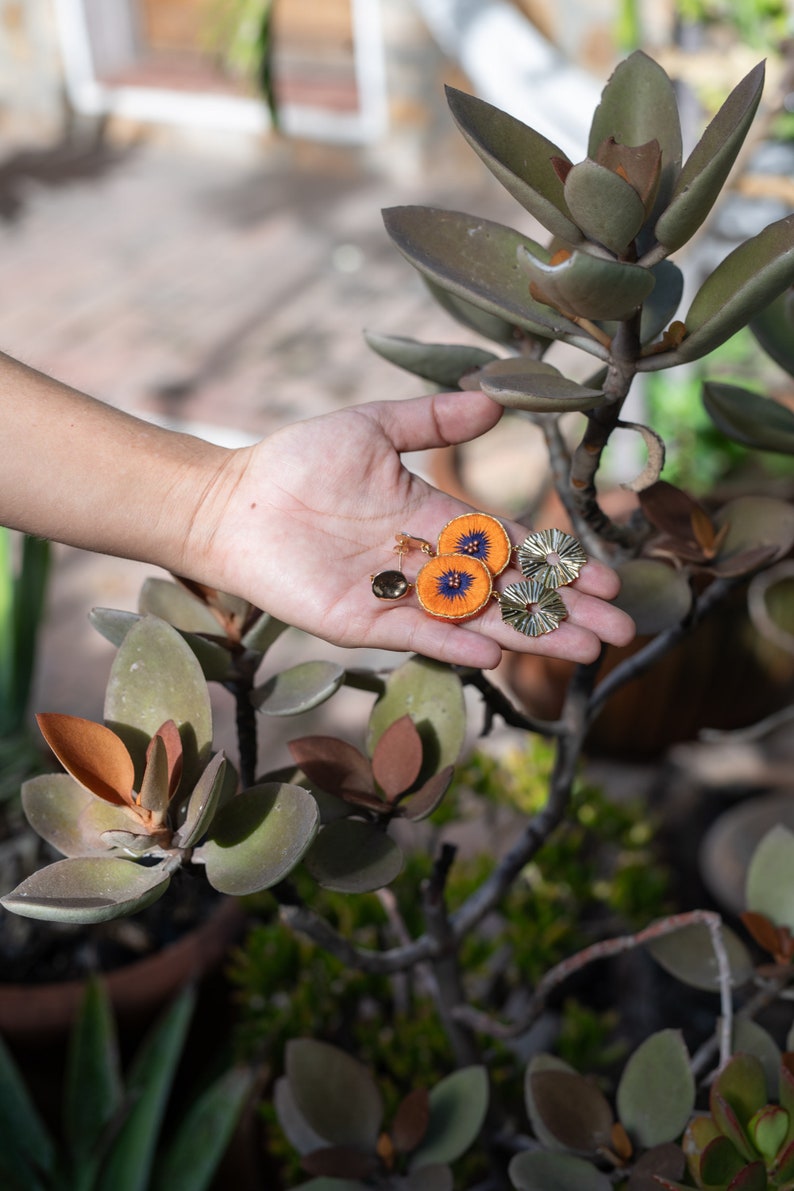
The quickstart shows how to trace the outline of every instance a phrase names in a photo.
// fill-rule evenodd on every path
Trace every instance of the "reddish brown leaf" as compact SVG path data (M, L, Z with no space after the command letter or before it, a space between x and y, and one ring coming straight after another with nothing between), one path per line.
M449 766L444 768L426 782L415 792L399 802L399 811L406 818L412 821L416 821L425 818L433 812L441 802L452 780L454 773L454 766Z
M691 525L694 538L706 557L711 558L715 555L718 534L716 527L711 517L702 506L696 505L691 511ZM724 539L726 526L720 532Z
M172 720L167 720L157 731L154 735L162 740L166 751L168 774L167 788L169 798L173 797L181 779L183 767L183 749L181 737L176 723Z
M665 481L658 481L637 494L643 512L649 521L662 532L683 542L695 543L693 520L695 516L701 514L710 519L705 509L684 491Z
M410 716L406 715L395 721L384 731L373 750L372 763L372 775L390 803L411 788L419 776L423 758L421 737Z
M391 1134L395 1149L402 1153L409 1153L418 1147L426 1135L430 1114L429 1095L426 1088L417 1088L407 1095L399 1104L394 1120Z
M564 184L570 171L573 167L572 162L565 158L555 155L550 158L550 163L559 180Z
M740 916L742 923L758 944L772 955L776 955L778 947L778 929L764 914L752 911L745 911Z
M145 810L150 812L158 823L163 823L168 807L168 760L165 742L157 733L152 739L147 750L146 762L138 799L139 805Z
M324 790L342 797L349 795L375 795L370 763L366 756L351 744L333 737L321 735L296 739L287 744L294 759L308 779Z
M77 717L54 713L37 715L37 723L45 739L68 773L95 795L115 805L133 805L134 764L123 742L108 727Z
M374 1155L366 1154L347 1146L329 1146L301 1156L301 1165L306 1172L319 1177L354 1180L366 1178L372 1174L378 1165Z

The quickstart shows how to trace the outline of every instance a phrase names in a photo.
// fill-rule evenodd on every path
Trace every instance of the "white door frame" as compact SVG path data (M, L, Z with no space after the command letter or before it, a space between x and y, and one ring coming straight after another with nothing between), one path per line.
M100 79L103 72L134 63L140 39L131 0L53 0L68 96L76 111L90 115L117 115L134 120L253 134L266 132L271 122L264 100L239 96L174 90L158 87L108 84ZM373 142L387 130L388 118L385 59L380 0L351 0L354 65L359 104L354 112L338 112L309 105L283 104L279 119L286 135L331 142L361 144Z

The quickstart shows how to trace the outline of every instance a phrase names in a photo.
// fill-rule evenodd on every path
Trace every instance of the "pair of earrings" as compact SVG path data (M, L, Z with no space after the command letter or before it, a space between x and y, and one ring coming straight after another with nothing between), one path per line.
M490 515L472 512L455 518L442 529L435 549L426 540L407 533L397 533L394 551L399 557L399 568L383 571L371 577L373 594L380 600L395 601L415 590L420 606L431 616L461 623L481 613L493 597L499 602L503 620L517 631L533 638L555 630L567 615L567 610L556 589L575 580L587 559L578 539L557 528L531 533L520 546L514 547L502 523ZM508 565L514 553L526 580L509 585L502 593L495 591L493 581ZM402 571L403 557L412 549L418 549L430 558L419 571L412 585Z

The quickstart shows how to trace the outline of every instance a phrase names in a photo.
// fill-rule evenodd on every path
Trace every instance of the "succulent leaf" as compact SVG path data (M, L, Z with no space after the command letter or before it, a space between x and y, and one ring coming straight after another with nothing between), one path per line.
M686 1158L680 1146L671 1142L650 1148L633 1163L625 1191L658 1191L660 1185L671 1186L669 1182L665 1183L664 1180L677 1180L683 1177L686 1167Z
M617 255L622 255L634 239L644 223L646 213L641 197L630 183L618 173L595 161L589 159L572 167L567 176L564 189L566 202L573 217L587 238L602 245Z
M575 249L556 263L544 252L539 253L528 246L518 244L516 256L520 272L526 275L532 287L531 294L568 316L592 320L628 318L637 310L652 291L655 281L652 271L634 264L597 256Z
M266 714L273 716L287 716L300 714L320 705L333 695L341 686L345 676L344 668L333 662L322 660L314 660L300 663L272 677L252 692L251 699L254 706Z
M22 916L45 920L78 923L96 923L137 912L158 899L167 889L170 879L161 865L148 867L117 857L105 858L93 857L64 859L37 871L0 900L7 910Z
M220 892L241 896L266 889L283 880L301 859L317 833L319 825L319 814L315 800L304 788L284 783L265 783L243 791L224 806L215 817L207 840L196 850L195 857L205 862L207 879Z
M706 382L703 387L703 402L705 409L720 432L733 440L751 448L784 454L794 454L794 412L779 402L736 385L714 382Z
M420 1087L407 1094L399 1104L393 1121L390 1133L394 1148L400 1153L409 1153L418 1147L426 1135L430 1117L430 1104L428 1090Z
M732 251L709 276L695 295L685 319L687 334L675 351L658 357L653 367L666 366L665 361L681 363L698 359L712 351L747 324L756 311L768 305L794 282L794 214L770 225Z
M437 809L452 781L454 774L454 766L447 766L431 777L417 790L399 801L399 813L404 817L413 822L419 821L428 817Z
M221 751L210 761L187 800L184 820L174 835L173 841L175 845L184 848L190 848L196 845L208 829L220 805L226 779L228 764L224 755Z
M621 589L614 603L631 616L640 635L653 635L682 622L690 610L692 603L692 592L689 581L685 573L662 562L651 559L637 558L622 564L617 568L621 579Z
M636 1049L627 1062L618 1085L616 1105L620 1121L634 1142L645 1149L675 1140L683 1132L695 1104L695 1087L687 1049L679 1031L668 1029L651 1035Z
M217 636L220 632L219 621L205 602L183 586L172 581L156 577L149 577L143 582L138 601L138 611L143 615L153 615L184 632L207 634Z
M530 296L525 275L516 267L519 249L532 250L543 256L544 249L514 230L488 220L460 213L424 207L405 206L388 209L383 213L387 231L398 248L421 273L443 289L504 320L533 334L553 338L569 335L579 338L581 334L575 323Z
M703 924L693 924L671 934L658 937L647 945L648 951L663 968L678 979L692 987L712 992L720 988L717 963L707 926ZM754 975L754 966L749 951L735 933L723 924L721 930L723 943L728 957L732 987L742 987Z
M767 561L772 561L785 555L794 544L794 508L788 503L775 497L757 496L747 496L736 498L726 503L714 518L718 528L728 527L721 541L718 556L720 563L726 564L750 550L768 550Z
M284 622L263 611L254 621L241 638L241 644L246 650L264 655L271 646L289 626Z
M389 725L406 714L410 715L419 732L422 741L424 762L420 778L423 782L446 766L456 764L465 739L466 715L462 684L458 676L449 667L422 657L413 657L389 673L383 695L375 703L370 717L367 739L367 751L371 757L378 741Z
M36 719L43 736L68 773L78 782L97 796L114 805L131 807L133 800L134 766L128 750L116 734L103 725L74 716L52 713L38 715Z
M756 1156L746 1137L748 1123L755 1113L767 1103L768 1095L763 1064L756 1056L742 1053L733 1056L717 1075L710 1090L710 1106L712 1117L724 1135L728 1137L749 1161Z
M476 1139L484 1123L489 1101L489 1084L487 1070L481 1066L471 1066L457 1070L434 1086L429 1093L429 1120L424 1138L412 1158L411 1171L430 1165L451 1163L461 1156Z
M749 864L746 881L746 901L749 909L764 915L778 926L785 926L794 932L794 884L791 879L792 865L794 861L794 833L779 823L764 835L754 852Z
M348 1146L374 1154L383 1118L383 1106L380 1091L368 1069L342 1049L316 1039L293 1039L287 1042L285 1054L286 1076L294 1103L309 1129L324 1139L327 1144Z
M497 358L494 353L466 345L426 344L410 338L365 332L366 343L378 354L388 361L445 389L454 389L460 387L461 378Z
M461 325L494 342L514 347L518 339L528 337L511 322L497 316L450 292L423 276L422 280L437 304ZM542 336L534 335L530 337L535 344L547 347L552 341Z
M698 1174L703 1183L719 1187L725 1187L746 1166L746 1160L736 1149L727 1137L719 1136L710 1142L701 1153Z
M549 1069L541 1070L536 1067L527 1075L534 1111L532 1119L538 1118L559 1147L594 1156L604 1147L609 1145L614 1118L611 1107L601 1091L587 1079L576 1072Z
M417 781L423 762L421 737L410 716L405 715L391 724L379 738L372 755L372 772L375 780L389 802L393 802L397 798L408 791Z
M403 866L403 854L391 838L376 824L350 819L338 819L324 827L305 857L305 866L319 884L331 890L354 893L369 892L390 884L399 874Z
M446 93L451 113L466 140L509 193L552 234L572 244L582 238L575 221L569 215L560 178L551 165L553 159L566 159L559 148L533 129L514 117L472 95L447 86Z
M293 758L307 778L321 789L341 797L375 794L371 766L368 758L350 743L330 736L313 736L301 738L288 742L288 747Z
M780 295L767 307L751 320L749 326L764 351L782 368L790 375L794 375L794 289L789 289Z
M501 405L512 408L519 408L536 412L557 412L589 410L603 404L605 399L603 391L590 388L568 379L556 368L548 364L519 357L498 360L485 366L479 374L479 382L482 390Z
M583 1159L572 1155L536 1151L517 1154L510 1162L508 1173L512 1186L520 1191L611 1191L612 1184L608 1176Z
M764 63L759 63L734 89L711 122L681 170L669 203L660 216L655 228L656 237L668 250L675 251L690 239L706 218L722 188L742 146L759 104L764 84Z
M43 774L32 778L23 784L21 795L25 816L36 834L67 857L79 857L97 853L108 855L108 844L102 837L105 832L116 829L130 831L142 829L140 821L132 808L113 805L98 799L67 774Z
M663 69L642 51L636 51L618 65L603 90L600 103L594 115L589 138L588 156L597 160L601 144L612 138L620 144L635 147L642 146L653 140L658 141L661 152L661 175L655 208L660 211L668 202L680 172L682 153L681 128L675 92L672 82Z

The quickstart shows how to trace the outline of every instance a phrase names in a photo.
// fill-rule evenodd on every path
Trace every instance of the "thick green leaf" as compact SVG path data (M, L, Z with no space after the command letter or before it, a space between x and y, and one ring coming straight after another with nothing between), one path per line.
M95 977L87 982L84 997L69 1042L64 1098L64 1129L67 1148L74 1166L97 1163L101 1154L100 1140L122 1106L123 1089L118 1039L110 1000L105 984Z
M663 968L681 982L696 988L713 992L719 989L719 979L717 963L708 928L703 924L693 924L673 933L658 937L647 945L648 951ZM741 987L753 977L754 967L750 953L734 931L722 924L722 935L730 970L732 987Z
M731 1181L746 1165L745 1160L737 1151L727 1137L720 1136L711 1141L705 1148L700 1158L699 1173L700 1177L706 1184L725 1188Z
M292 1147L302 1155L327 1146L327 1140L307 1123L297 1106L288 1079L284 1076L276 1080L273 1101L279 1125Z
M526 1111L531 1123L534 1135L545 1148L555 1150L562 1148L555 1136L546 1126L537 1105L533 1090L533 1080L535 1075L548 1071L555 1071L576 1074L573 1068L566 1062L551 1054L541 1052L533 1057L527 1067L524 1080L524 1094Z
M266 714L273 716L287 716L300 714L322 704L337 691L344 680L345 672L343 667L330 661L318 660L301 663L272 677L252 692L251 699L253 705Z
M230 667L230 651L223 645L194 633L178 630L196 657L207 681L222 681L228 676ZM142 619L140 615L120 610L101 608L93 608L89 614L89 620L101 635L117 647L121 645L132 626ZM216 632L219 627L216 621Z
M594 1156L610 1141L614 1116L608 1101L597 1086L577 1072L548 1069L542 1070L536 1065L532 1066L527 1082L534 1110L532 1120L538 1119L559 1147Z
M616 1105L619 1118L632 1140L645 1149L675 1140L684 1130L694 1107L696 1089L690 1066L689 1055L681 1035L677 1030L667 1029L651 1035L631 1055L624 1069L618 1086Z
M209 1187L257 1081L257 1074L253 1069L235 1068L225 1073L211 1084L180 1118L164 1152L158 1155L154 1171L153 1191L205 1191Z
M564 191L568 207L577 224L589 239L601 244L617 255L622 255L638 233L645 220L645 210L641 197L632 185L617 173L593 160L587 160L571 168L566 179Z
M584 251L575 250L559 263L551 264L544 253L539 254L527 246L517 245L516 252L519 272L525 275L533 287L533 296L543 300L570 315L592 320L613 319L620 320L630 317L642 304L655 285L654 272L638 265L593 255Z
M702 137L682 168L668 206L661 214L655 228L655 236L669 251L674 251L688 241L702 224L720 193L744 141L760 101L764 83L764 64L760 63L735 88L706 129Z
M746 895L747 909L764 915L778 926L785 926L794 932L794 833L783 825L776 825L764 836L754 852L748 868L746 884Z
M189 986L177 998L148 1034L136 1055L128 1076L127 1087L130 1109L114 1141L108 1160L104 1163L96 1191L149 1191L157 1144L164 1121L166 1105L184 1046L195 1003L195 992Z
M514 323L482 309L461 297L448 291L424 276L422 280L438 305L448 313L461 325L492 341L515 348L517 337L517 330ZM548 345L551 341L543 336L533 336L535 343Z
M368 726L367 751L371 757L379 738L389 726L404 715L410 715L422 738L424 762L420 780L424 781L446 766L457 762L465 740L467 723L462 683L451 668L423 657L412 657L389 674L383 694L374 705Z
M447 100L454 119L467 141L503 186L552 234L569 243L574 243L581 239L581 233L567 211L562 182L552 164L554 158L567 162L567 158L555 144L514 117L470 94L446 87Z
M295 1105L309 1127L331 1145L348 1146L367 1152L374 1152L383 1119L383 1105L379 1089L368 1069L342 1049L318 1040L304 1038L291 1040L286 1044L285 1061L286 1074Z
M589 136L588 156L595 159L602 143L612 136L619 144L637 147L656 139L659 143L662 155L661 178L655 208L658 212L667 205L680 172L682 155L681 129L675 92L672 82L663 69L642 51L637 51L618 65L603 91L600 103L595 112Z
M195 846L208 829L220 804L226 781L227 762L223 753L218 753L207 766L187 801L184 821L174 835L174 844L180 847L189 848Z
M244 648L253 652L264 654L281 635L290 626L267 613L263 612L243 636L241 642Z
M383 213L386 229L398 248L420 272L445 290L533 334L556 338L572 336L580 342L582 334L576 324L530 296L526 276L516 267L519 249L536 252L541 259L546 251L516 231L485 219L460 213L424 207L405 206L388 209Z
M0 900L7 910L22 916L52 921L79 923L96 923L138 912L162 896L168 887L170 878L164 874L161 866L146 867L118 857L110 858L88 857L62 860L37 871Z
M193 633L203 633L217 636L222 634L220 622L208 606L184 587L166 579L149 577L144 582L139 594L138 609L142 615L153 615L165 621L180 630Z
M732 1047L734 1052L740 1052L752 1054L762 1062L767 1087L770 1091L771 1099L777 1100L779 1091L778 1086L782 1052L770 1033L751 1018L737 1016L733 1023Z
M393 364L446 389L457 389L462 377L480 368L497 358L494 353L466 345L428 344L410 338L365 332L366 342L375 352Z
M773 302L750 321L750 329L765 352L782 368L794 377L794 290L790 289L780 295Z
M794 505L774 497L758 496L747 496L736 498L726 503L715 517L715 522L719 528L727 524L727 532L720 545L717 559L721 563L728 563L733 557L739 557L748 550L769 547L768 562L787 553L794 545Z
M724 1133L729 1134L720 1118L725 1115L724 1109L727 1105L741 1128L745 1129L752 1116L769 1101L763 1065L755 1055L737 1053L733 1055L726 1065L719 1071L711 1086L710 1095L710 1108L715 1122ZM722 1107L715 1107L715 1100L722 1100Z
M303 788L285 783L266 783L243 791L226 804L215 818L209 838L194 853L195 859L205 862L207 878L219 892L240 896L268 888L282 880L298 863L314 838L319 826L319 813L314 798Z
M718 429L729 438L751 448L786 454L794 454L794 412L779 402L735 385L707 381L703 387L703 402L706 410Z
M643 344L653 342L670 323L677 311L683 294L684 280L682 270L671 261L664 260L653 266L651 270L655 281L654 288L643 304L640 329L640 337Z
M369 892L390 884L399 874L403 866L403 854L391 838L376 824L353 819L338 819L324 827L305 857L305 865L316 881L324 887L335 891L353 893Z
M55 1168L57 1155L53 1139L41 1118L15 1060L0 1036L0 1172L9 1180L12 1191L38 1191L38 1187L51 1186L50 1178Z
M28 822L38 835L67 857L85 856L96 852L107 854L110 846L102 837L102 832L113 830L133 830L141 825L130 808L116 807L97 798L66 773L38 775L24 783L22 789L22 805Z
M535 1151L518 1154L510 1162L508 1173L512 1186L520 1191L611 1191L612 1183L608 1177L584 1159L571 1155Z
M556 412L589 410L604 403L604 391L590 388L568 379L557 369L551 365L538 361L516 357L505 360L499 360L485 366L479 377L481 389L500 404L512 408L519 408L536 412Z
M696 294L685 320L687 335L673 352L660 354L653 367L664 366L664 359L671 358L676 363L689 362L708 354L747 324L752 317L794 283L794 214L772 224L731 252L708 277Z
M692 593L688 579L685 573L657 560L651 559L633 559L617 567L621 582L621 590L613 602L633 618L639 634L646 635L655 634L681 623L689 612L692 604Z
M197 659L178 631L161 619L147 616L131 626L115 658L107 685L104 714L106 722L125 742L135 762L137 783L141 780L149 741L166 720L174 720L180 731L184 751L183 788L190 788L198 778L212 742L212 716L207 684Z
M456 1071L442 1080L429 1093L430 1115L426 1134L420 1146L414 1152L411 1163L411 1170L434 1164L454 1162L474 1143L482 1128L489 1104L489 1082L486 1067L472 1066Z

